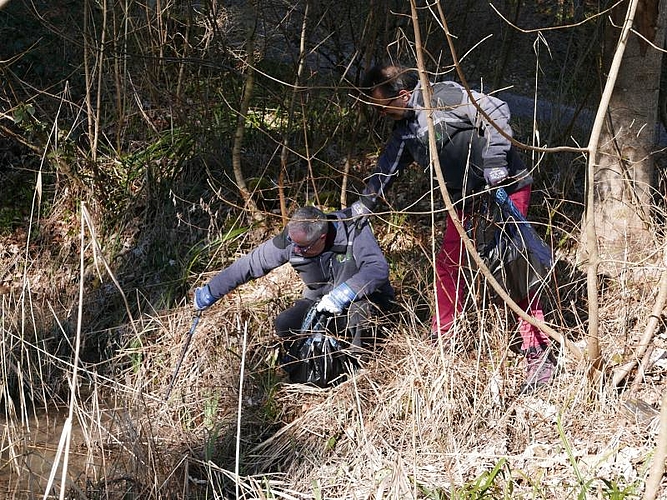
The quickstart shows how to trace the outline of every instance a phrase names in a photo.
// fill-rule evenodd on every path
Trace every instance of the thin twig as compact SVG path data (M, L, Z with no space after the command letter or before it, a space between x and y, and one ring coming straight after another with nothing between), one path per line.
M241 430L242 412L243 392L243 388L245 368L245 361L247 346L248 321L244 322L244 325L241 362L239 380L239 391L237 413L236 453L235 456L235 476L236 498L239 498L239 482L240 478L239 474L240 470L240 448Z
M646 483L646 487L643 500L652 500L656 498L661 484L665 467L665 460L667 456L667 390L663 390L663 396L661 405L660 420L660 427L656 442L655 450L650 471Z
M634 353L632 360L615 370L612 381L613 386L617 387L625 378L636 365L639 358L645 358L658 325L660 321L661 315L667 301L667 268L661 275L659 291L646 327L638 345ZM664 248L664 260L667 264L667 243ZM642 359L642 365L645 365L645 359ZM640 380L638 375L636 380Z

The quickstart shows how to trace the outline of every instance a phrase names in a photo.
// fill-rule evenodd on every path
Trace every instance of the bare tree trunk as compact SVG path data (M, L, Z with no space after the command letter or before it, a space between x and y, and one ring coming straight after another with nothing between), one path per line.
M514 43L516 32L516 30L510 27L505 27L505 33L502 39L502 47L500 57L496 67L492 85L492 89L498 89L504 84L503 80L506 74L506 70L507 62L514 49L515 44ZM516 25L521 10L522 2L516 0L511 2L509 7L512 8L512 22Z
M637 35L630 35L628 39L600 138L594 182L595 208L594 214L600 254L600 271L615 276L627 269L627 263L655 257L651 223L652 190L655 183L654 153L657 140L655 124L658 120L658 107L662 52L650 46ZM665 12L667 5L665 1L658 17L658 0L638 0L634 22L635 29L650 42L661 48L664 37ZM612 27L607 37L608 43L617 36L618 30Z
M117 152L122 150L122 141L126 120L127 75L127 51L129 16L129 0L124 0L118 16L117 9L112 8L113 38L113 70L115 90L116 112L115 120L116 120L115 144Z
M94 164L96 160L99 135L100 117L102 90L102 82L104 62L104 55L106 39L107 9L106 1L101 2L102 14L101 39L97 40L97 34L94 27L90 25L89 19L92 15L90 2L86 1L84 5L84 21L83 25L84 37L84 68L86 83L86 99L89 139L91 159ZM94 106L92 95L95 75L97 76L95 100ZM91 62L89 56L94 50L95 60ZM90 46L91 40L97 44L94 48Z
M357 105L357 115L350 138L348 142L349 147L347 152L341 187L341 198L340 196L341 207L344 208L348 205L347 200L347 194L349 179L349 173L351 168L353 151L356 149L359 131L363 121L361 107ZM362 45L365 47L364 60L364 69L368 70L371 63L373 52L373 48L376 44L377 36L378 17L374 14L377 12L375 0L371 0L369 8L370 14L366 20L364 31L366 43ZM392 14L390 11L385 11L385 18Z
M233 171L237 187L247 207L251 212L253 218L261 218L257 207L247 186L243 172L241 162L241 157L247 112L249 108L251 97L253 92L255 75L254 68L254 51L255 27L251 27L249 31L246 47L247 59L246 77L237 123L232 150L232 163Z
M602 368L602 356L599 345L598 272L619 273L630 259L645 256L646 244L649 234L646 213L641 203L650 203L649 190L651 186L652 165L646 154L653 141L653 133L640 140L633 136L644 128L653 131L655 126L655 111L648 110L646 103L640 104L636 101L637 95L648 102L656 94L652 106L656 108L659 77L654 80L648 68L638 68L637 64L647 66L651 61L644 58L637 43L637 37L629 37L636 12L645 12L649 5L658 0L631 0L628 6L618 42L610 41L614 48L613 57L588 146L589 160L587 172L588 181L582 248L588 261L587 276L587 291L589 303L589 331L587 339L587 353L596 374ZM639 115L627 109L636 105ZM650 40L657 38L655 32Z
M294 108L297 96L300 91L299 88L303 71L305 65L306 49L306 39L310 6L310 0L306 0L301 30L299 56L297 70L287 115L288 121L284 135L280 158L280 168L278 184L279 199L283 223L286 223L288 218L288 210L285 197L284 182L287 170L287 165L290 145L289 136L292 127L294 115Z

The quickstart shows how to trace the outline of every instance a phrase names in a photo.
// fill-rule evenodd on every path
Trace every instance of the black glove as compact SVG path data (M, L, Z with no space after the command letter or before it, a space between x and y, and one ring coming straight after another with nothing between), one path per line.
M508 178L508 169L505 167L493 167L489 168L484 168L484 178L488 186L493 187L501 183Z
M372 214L375 206L375 203L372 198L368 196L362 195L357 201L352 204L350 208L351 210L352 218L355 219L366 217Z

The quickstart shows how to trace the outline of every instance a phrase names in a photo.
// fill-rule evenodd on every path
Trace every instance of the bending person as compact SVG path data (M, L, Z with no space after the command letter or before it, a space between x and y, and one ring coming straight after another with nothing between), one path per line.
M335 333L348 336L352 345L360 349L374 337L372 317L380 312L388 311L394 297L394 292L389 282L389 267L368 223L359 230L351 218L349 212L340 211L327 214L312 206L298 208L282 232L273 238L261 244L220 272L207 284L195 290L193 299L195 310L204 310L240 285L265 275L281 265L289 263L299 275L304 284L303 296L291 307L280 313L275 320L275 333L282 339L293 338L299 334L305 316L317 301L317 311L329 313L334 316Z
M494 97L475 92L471 93L477 104L494 123L489 122L472 103L466 90L456 82L444 81L432 84L432 103L425 104L421 84L415 71L393 65L372 67L365 77L362 89L371 105L382 114L395 122L393 132L382 153L361 197L352 207L355 216L369 215L374 209L377 200L408 165L416 161L426 172L431 164L427 120L427 115L431 109L437 141L437 153L448 192L457 210L457 215L464 224L475 208L469 195L484 190L486 186L503 187L522 214L526 215L530 201L532 178L508 138L513 134L509 124L510 112L506 103ZM462 309L464 286L460 271L464 247L458 232L448 215L441 248L436 258L436 312L433 316L431 335L451 343L453 322ZM537 328L520 319L519 328L522 339L522 350L526 356L527 373L523 391L528 392L540 385L550 382L555 366L550 348L550 339ZM535 317L543 320L542 308L535 297L527 297L518 304Z

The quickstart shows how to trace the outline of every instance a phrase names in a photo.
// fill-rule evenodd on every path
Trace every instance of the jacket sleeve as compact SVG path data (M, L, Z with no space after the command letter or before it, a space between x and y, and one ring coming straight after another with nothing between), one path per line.
M279 240L280 236L277 237L263 243L246 255L240 258L216 275L209 283L209 285L212 295L217 299L233 290L240 285L265 275L274 269L288 262L290 249L281 245Z
M398 125L394 130L390 139L387 143L377 162L375 170L367 180L365 189L363 195L371 200L373 205L378 197L384 196L385 192L390 186L396 178L413 160L412 156L407 146L407 141L415 139L406 125Z
M383 285L388 282L389 276L389 266L373 234L369 224L365 224L355 237L353 243L353 253L358 271L346 280L347 285L354 291L357 299L364 297L376 291Z
M461 87L462 95L462 110L466 112L470 121L478 131L479 135L484 139L484 148L482 152L483 168L506 167L508 162L507 156L511 146L511 142L506 136L512 137L512 130L509 124L510 116L509 106L503 101L495 97L472 91L472 95L475 101L479 106L493 122L493 124L482 115L472 103L465 89ZM499 129L503 131L505 135L500 132Z

